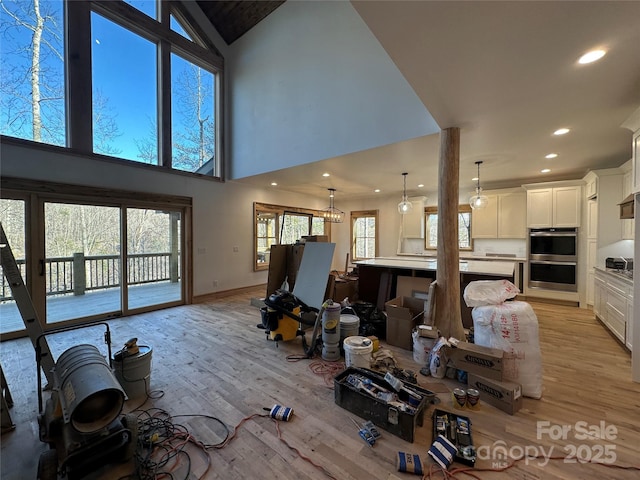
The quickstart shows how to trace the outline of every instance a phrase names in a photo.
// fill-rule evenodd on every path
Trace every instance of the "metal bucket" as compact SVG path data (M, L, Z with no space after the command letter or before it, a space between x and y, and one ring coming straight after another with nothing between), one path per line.
M54 373L59 391L59 398L64 420L81 433L91 433L106 427L119 415L123 408L125 393L113 374L106 360L95 346L83 344L75 346L65 351L59 358L55 366Z
M131 355L125 355L117 359L113 359L114 372L116 377L124 389L129 399L145 396L150 388L150 380L152 349L150 346L138 345L139 350L138 353Z

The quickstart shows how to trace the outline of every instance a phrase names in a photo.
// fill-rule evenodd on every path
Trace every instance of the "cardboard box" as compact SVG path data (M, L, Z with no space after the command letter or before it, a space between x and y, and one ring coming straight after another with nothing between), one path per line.
M390 345L397 346L407 350L412 350L412 331L418 324L422 323L424 303L422 298L406 297L397 297L385 303L385 310L387 315L386 326L386 342Z
M304 242L328 242L330 238L326 235L311 235L309 236L303 236L301 237Z
M475 374L468 373L468 387L473 388L478 390L480 394L480 400L492 405L509 414L512 415L521 409L523 400L521 385L513 382L502 382L479 376Z
M437 340L440 336L440 332L435 326L425 325L422 324L417 326L418 336L426 338L435 339Z
M452 361L457 369L463 370L469 373L473 373L483 377L499 381L503 381L503 363L504 351L497 349L490 348L466 342L459 342L456 347L450 347L447 351L448 358Z

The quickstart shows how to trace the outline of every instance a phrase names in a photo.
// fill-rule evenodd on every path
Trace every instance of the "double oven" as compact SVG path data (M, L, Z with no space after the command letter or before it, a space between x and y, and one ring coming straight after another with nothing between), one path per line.
M529 229L528 264L529 268L528 283L528 288L537 288L570 292L577 292L577 249L578 237L576 228L548 228L544 229Z

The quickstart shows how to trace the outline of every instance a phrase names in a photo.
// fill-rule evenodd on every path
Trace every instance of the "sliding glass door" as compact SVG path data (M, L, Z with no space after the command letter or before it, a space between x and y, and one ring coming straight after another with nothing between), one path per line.
M25 201L21 199L4 198L0 200L0 221L7 237L8 245L1 248L11 248L16 263L26 285L27 282L26 271L26 242ZM24 330L25 326L13 296L10 285L5 277L3 268L0 264L0 333L4 334Z
M79 318L100 316L106 314L119 314L121 310L120 207L51 202L44 202L45 241L45 258L41 268L45 278L47 323L55 323Z
M127 249L127 289L128 309L135 309L182 300L182 291L180 251L181 239L181 212L164 211L138 208L126 208Z

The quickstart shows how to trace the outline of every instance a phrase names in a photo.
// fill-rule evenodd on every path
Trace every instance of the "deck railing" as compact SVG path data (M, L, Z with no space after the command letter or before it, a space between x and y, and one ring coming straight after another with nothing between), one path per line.
M56 295L70 293L81 295L87 291L117 287L120 286L121 271L119 255L103 255L85 256L81 253L77 253L70 257L52 257L45 260L44 265L44 274L46 278L46 295ZM179 255L173 255L169 253L153 253L149 254L132 254L128 256L128 285L132 285L165 281L177 282L180 277L180 268ZM10 287L5 277L0 275L0 302L13 299ZM26 263L24 259L15 259L23 279L25 279Z

